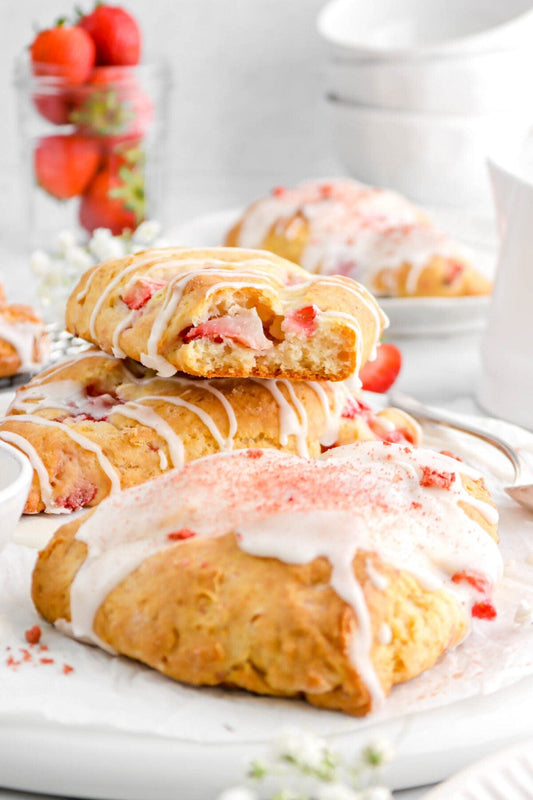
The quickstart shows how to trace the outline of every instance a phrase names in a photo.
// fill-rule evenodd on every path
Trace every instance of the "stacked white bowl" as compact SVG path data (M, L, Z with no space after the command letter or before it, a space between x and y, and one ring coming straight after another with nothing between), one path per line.
M486 161L487 153L520 145L533 123L533 94L528 87L533 68L533 0L330 0L317 19L318 32L326 43L327 57L325 84L336 152L347 172L364 182L394 188L421 203L436 206L468 206L491 203Z

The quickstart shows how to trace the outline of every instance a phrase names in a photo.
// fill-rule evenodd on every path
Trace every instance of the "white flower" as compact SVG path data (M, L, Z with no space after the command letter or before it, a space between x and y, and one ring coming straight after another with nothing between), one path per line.
M156 220L144 220L137 228L133 234L133 241L142 245L148 245L158 236L161 230L161 226Z
M75 269L80 271L84 271L90 267L93 263L93 260L87 251L78 245L72 245L65 252L65 258L68 264Z
M217 800L258 800L258 795L251 790L245 787L234 787L223 791L218 797Z
M325 741L311 734L298 729L288 729L282 732L274 744L274 748L277 755L282 758L293 760L303 765L312 769L317 769L322 765L327 749Z
M76 237L70 230L63 230L57 235L56 242L58 250L62 254L66 254L68 250L78 244Z
M121 257L126 254L123 240L119 237L114 237L111 231L105 228L96 228L88 244L89 251L99 260L103 260L116 257Z
M372 739L363 750L361 755L363 763L368 766L375 767L381 766L390 762L394 758L395 754L394 748L391 742L387 739L383 737Z
M50 267L51 260L48 254L44 251L39 249L33 252L30 257L30 268L37 277L44 277Z
M361 800L361 794L357 791L343 784L336 784L322 784L317 791L317 800Z
M370 787L365 790L360 797L360 800L392 800L393 796L389 789L384 786L373 786L375 787Z

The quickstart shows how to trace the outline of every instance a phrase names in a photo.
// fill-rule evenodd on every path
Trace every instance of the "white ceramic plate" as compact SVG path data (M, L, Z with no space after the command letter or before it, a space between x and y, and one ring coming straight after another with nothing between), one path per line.
M383 298L379 300L381 306L388 316L391 324L388 332L391 337L402 336L436 336L461 334L479 331L483 328L490 299L486 297L466 297L464 298ZM223 243L225 235L243 211L236 209L231 209L205 215L191 220L170 231L165 237L169 244L192 247L206 247L219 246ZM462 239L474 253L476 260L483 272L490 275L493 271L494 253L492 241L486 237L485 231L478 237L474 224L468 227L463 223L461 227ZM447 229L453 236L455 232L449 228L450 219L447 215L443 224L449 223ZM452 228L462 224L452 220Z
M181 686L148 669L85 646L44 625L44 638L56 663L43 675L36 658L0 679L0 782L8 788L63 796L101 798L105 800L173 800L213 800L221 790L241 782L251 761L266 755L269 741L284 727L297 726L327 737L335 751L352 760L371 737L384 736L395 743L398 756L382 777L394 789L426 785L445 779L487 753L533 736L533 675L493 692L489 680L476 695L446 704L413 713L405 713L401 686L388 701L393 704L400 697L401 712L393 718L356 719L313 708L302 703ZM0 562L0 659L4 661L21 648L12 639L38 621L29 598L28 583L34 548L43 543L66 517L26 517L15 532L16 541L30 546L8 548ZM530 539L531 519L514 505L502 520L502 533ZM71 675L61 675L61 665L67 661L76 667ZM522 432L528 451L533 454L533 435ZM10 394L0 395L0 414L8 404ZM450 654L446 675L454 672L454 654ZM449 446L464 456L455 438ZM40 691L35 681L44 681L46 688ZM164 701L162 714L155 711ZM507 425L505 431L520 430Z
M423 796L422 800L531 800L533 796L533 740L529 740L498 752L481 760Z

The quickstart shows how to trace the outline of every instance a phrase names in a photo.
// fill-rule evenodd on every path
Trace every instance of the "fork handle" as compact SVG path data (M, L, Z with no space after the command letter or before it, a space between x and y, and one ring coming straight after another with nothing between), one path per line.
M522 468L521 462L517 452L510 444L498 436L488 433L475 425L458 420L452 415L443 410L424 405L415 399L403 394L398 393L388 396L391 405L408 413L416 419L433 423L454 429L471 435L493 446L506 456L512 465L514 472L514 478L513 483L520 483Z

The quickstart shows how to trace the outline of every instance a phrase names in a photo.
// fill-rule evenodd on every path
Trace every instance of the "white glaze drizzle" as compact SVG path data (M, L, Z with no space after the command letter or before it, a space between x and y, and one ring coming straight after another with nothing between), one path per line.
M0 307L0 338L8 342L16 351L21 362L19 372L35 369L41 365L46 353L46 347L44 335L44 327L43 323L27 320L7 320L3 315Z
M61 430L65 433L84 449L94 453L95 454L102 469L109 479L111 484L111 492L115 492L120 490L120 476L104 453L101 447L87 437L72 429L72 427L60 422L48 419L38 415L28 414L17 414L12 417L13 421L25 423L31 423L48 427L53 427Z
M405 264L409 266L406 289L410 293L415 293L421 272L434 256L455 259L468 259L465 250L446 236L417 208L406 199L391 191L367 186L356 181L355 180L310 181L262 199L252 205L243 215L237 243L244 247L261 247L270 231L278 222L280 234L287 220L300 213L309 227L309 235L300 260L301 265L313 273L330 274L339 273L355 278L376 291L378 272L387 268L394 270ZM391 294L398 293L396 276L388 288Z
M45 511L49 513L69 513L69 508L54 506L53 499L53 492L46 467L33 446L22 435L9 431L0 431L0 439L12 444L19 448L28 458L39 482L41 499L45 507Z
M460 473L479 479L478 473L448 457L421 449L413 450L405 446L361 443L341 449L341 456L308 461L272 451L263 451L262 458L249 458L246 452L213 456L190 463L180 472L172 471L155 480L109 498L81 525L75 537L88 545L88 557L75 576L70 591L73 635L98 643L93 627L95 614L109 592L148 557L170 546L187 546L168 539L167 534L186 526L202 537L214 537L236 530L238 547L259 557L274 557L291 564L306 564L323 555L332 565L331 587L352 609L358 622L349 645L350 659L370 692L373 708L384 698L372 661L372 635L368 607L351 565L357 551L374 552L386 563L416 576L424 587L447 590L467 612L478 596L467 582L457 587L450 578L457 572L472 569L484 577L491 591L499 583L504 567L496 544L478 522L468 517L458 502L472 499L461 484ZM423 486L420 477L424 467L456 475L449 489ZM378 640L385 645L390 639L385 629L378 632ZM494 509L485 502L485 518L494 520Z
M178 270L177 274L171 276L165 289L163 299L153 321L146 345L146 351L140 355L140 362L154 370L162 377L168 377L176 373L176 367L159 353L159 344L188 284L200 272L221 277L222 281L210 286L205 293L205 300L220 291L237 291L241 288L254 288L273 296L275 302L278 297L279 287L283 287L286 299L280 298L282 312L287 312L291 303L297 308L297 299L291 298L294 292L300 294L319 279L315 276L310 276L301 282L289 285L287 280L291 275L279 275L270 260L262 257L260 251L250 253L249 259L236 263L226 262L216 256L221 252L212 249L212 256L178 258L174 249L155 251L146 251L141 258L133 258L105 287L95 302L89 318L89 334L95 340L97 318L107 298L128 275L135 273L125 289L136 279L143 266L148 265L143 275L149 275L153 272ZM329 284L337 285L355 296L373 315L376 323L376 334L371 347L374 351L382 328L388 321L369 293L355 282L333 277L319 278ZM125 316L115 326L112 333L112 352L120 358L126 354L120 344L121 334L144 312L140 310L125 312ZM354 316L346 313L329 310L326 316L344 319L356 331L359 353L361 349L361 328ZM83 291L78 294L78 300L83 301L96 272L89 276ZM230 273L235 274L235 280L227 280ZM206 320L193 320L194 325ZM357 362L356 371L361 366Z
M171 461L174 468L182 468L185 462L185 455L183 442L181 438L161 416L154 409L140 402L130 401L126 404L120 404L111 409L110 416L114 414L119 414L123 416L134 420L145 426L154 430L167 444ZM161 463L161 450L159 450L160 465ZM168 461L165 456L165 460L168 465ZM141 398L144 400L150 398Z

